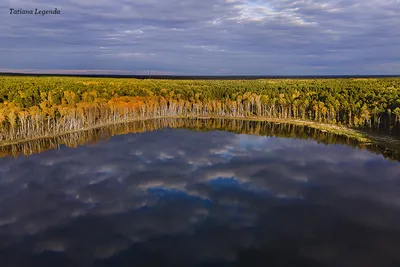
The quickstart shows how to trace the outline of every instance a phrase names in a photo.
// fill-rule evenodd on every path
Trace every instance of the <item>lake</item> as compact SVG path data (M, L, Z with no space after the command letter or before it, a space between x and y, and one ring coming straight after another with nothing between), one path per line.
M90 133L78 133L67 137L75 140L69 148L61 139L24 144L7 148L16 156L0 158L0 266L256 266L313 266L370 267L400 266L400 163L396 160L389 160L379 153L360 148L349 140L305 128L248 122L220 127L223 121L212 125L205 123L186 129L182 123L173 126L164 121L155 126L142 122L119 129L94 130ZM21 150L33 155L23 156ZM259 134L240 134L231 131Z

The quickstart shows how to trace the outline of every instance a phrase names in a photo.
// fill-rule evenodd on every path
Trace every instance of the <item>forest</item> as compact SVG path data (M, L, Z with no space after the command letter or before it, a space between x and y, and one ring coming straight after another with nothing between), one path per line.
M143 119L171 117L189 117L193 118L202 116L236 118L256 117L300 120L339 125L355 128L382 128L392 132L400 132L400 78L351 78L329 79L266 79L244 80L181 80L69 77L0 76L0 141L19 140L49 136L121 122Z

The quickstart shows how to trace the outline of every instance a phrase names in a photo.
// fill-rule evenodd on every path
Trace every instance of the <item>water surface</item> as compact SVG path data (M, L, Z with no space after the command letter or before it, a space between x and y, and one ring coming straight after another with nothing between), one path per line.
M400 266L400 163L358 148L336 144L326 145L310 140L256 136L219 131L201 132L182 129L164 129L155 131L115 136L107 141L71 148L63 146L36 155L0 158L0 266L341 266L345 267Z

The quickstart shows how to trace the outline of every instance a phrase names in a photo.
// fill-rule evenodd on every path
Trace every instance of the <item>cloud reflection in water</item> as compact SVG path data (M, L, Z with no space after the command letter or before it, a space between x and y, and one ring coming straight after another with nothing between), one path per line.
M73 149L64 147L59 151L51 151L27 157L0 159L0 266L44 266L48 265L67 266L152 266L255 266L269 264L273 266L392 266L400 263L400 211L400 164L362 150L339 145L324 146L313 141L243 135L216 131L210 132L166 129L153 132L116 136L107 142Z

